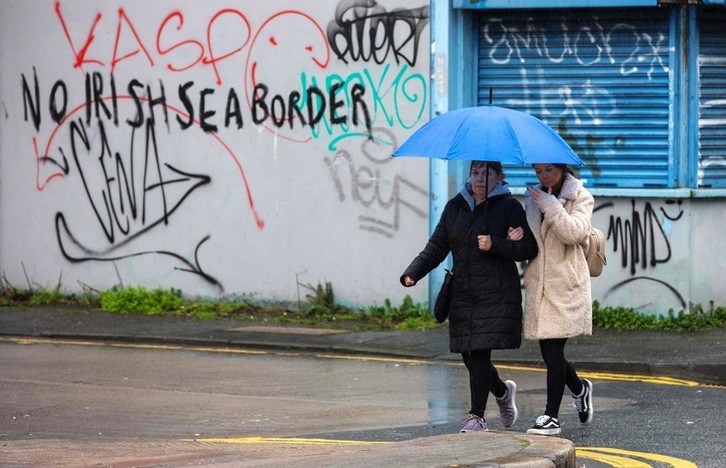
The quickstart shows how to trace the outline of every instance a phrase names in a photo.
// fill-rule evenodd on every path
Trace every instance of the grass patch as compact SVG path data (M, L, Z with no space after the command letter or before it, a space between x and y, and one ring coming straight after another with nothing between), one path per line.
M88 292L78 295L63 295L60 284L49 290L39 288L30 290L17 289L6 285L0 292L0 306L72 306L114 313L181 316L204 320L232 319L256 322L267 322L336 328L360 331L369 330L420 330L442 326L437 323L425 304L417 304L407 294L400 305L395 305L386 298L381 305L375 304L366 308L353 308L337 303L332 285L328 283L308 286L310 293L305 297L306 301L295 304L254 304L245 300L224 300L216 301L194 300L184 297L181 290L176 289L133 287L114 288L95 294ZM670 312L663 315L651 314L624 307L602 307L596 300L593 304L593 326L597 328L624 330L701 331L726 328L726 307L715 307L711 302L708 308L691 304L688 311Z
M101 310L109 312L125 313L132 312L137 312L152 315L173 312L179 309L183 303L181 291L173 288L169 289L160 288L149 290L143 287L127 287L125 288L113 289L100 293L99 299Z
M601 307L596 300L593 304L593 325L600 328L620 330L655 330L678 331L702 331L726 328L726 308L722 307L715 308L712 301L706 310L699 304L691 304L688 311L675 312L671 310L665 315L650 314L623 307Z
M80 296L63 295L59 286L53 290L21 290L6 287L0 294L0 306L14 306L29 305L36 306L55 305L75 306L112 313L181 316L204 320L232 319L256 322L268 322L358 330L424 329L439 326L425 305L415 304L410 296L406 296L399 307L394 306L387 298L381 306L374 305L366 309L349 307L336 302L332 285L327 283L316 287L307 286L311 291L303 302L294 307L290 304L254 304L248 301L232 300L208 301L186 299L179 289L133 287L113 288L94 295L86 293Z

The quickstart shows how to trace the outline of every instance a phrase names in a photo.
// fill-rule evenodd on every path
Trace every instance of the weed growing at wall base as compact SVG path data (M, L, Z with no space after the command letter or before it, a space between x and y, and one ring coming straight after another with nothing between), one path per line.
M115 288L97 294L87 293L78 296L61 294L60 284L52 290L23 290L6 285L0 291L0 307L43 306L76 307L113 313L181 316L203 320L230 319L258 322L270 322L360 330L425 329L443 326L437 323L425 304L416 304L408 294L399 306L394 306L389 299L385 299L382 305L374 304L364 309L352 308L337 303L331 283L310 287L312 293L306 296L307 302L296 304L254 304L245 300L211 301L185 299L181 290L159 288L148 290L143 287L131 287ZM711 302L707 310L698 304L691 304L688 311L670 312L664 315L655 315L623 307L602 307L596 300L593 304L593 326L598 328L620 330L700 331L726 328L726 307L716 307Z
M649 314L622 307L601 307L596 300L593 304L593 325L600 328L622 330L658 330L681 331L701 331L726 328L726 307L715 307L712 301L707 311L699 304L690 304L689 311L683 311L675 312L671 310L665 315Z
M208 301L185 299L181 290L160 288L148 290L143 287L133 287L113 288L94 295L85 292L82 296L62 295L59 287L52 291L32 290L28 291L6 286L0 293L0 306L39 305L51 305L73 306L113 313L180 316L203 320L230 319L258 322L272 322L357 330L424 329L439 326L425 305L415 304L410 296L405 297L400 307L394 307L389 299L385 300L383 306L372 305L366 309L352 308L336 303L332 285L328 283L310 288L313 292L306 296L307 302L298 304L294 307L289 304L254 304L246 300Z
M142 287L127 287L125 288L113 289L100 293L99 298L101 309L105 311L122 313L137 312L153 315L179 310L183 303L181 290L157 288L149 291Z

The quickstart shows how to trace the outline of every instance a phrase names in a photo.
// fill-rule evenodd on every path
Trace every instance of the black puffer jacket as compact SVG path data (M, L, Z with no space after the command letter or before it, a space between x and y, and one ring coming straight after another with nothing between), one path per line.
M524 209L504 185L493 192L488 200L476 206L470 193L465 187L447 203L437 226L424 249L412 262L401 277L409 276L417 282L441 263L452 251L454 275L452 285L449 317L450 351L456 353L485 349L499 349L518 348L521 344L522 318L522 297L519 273L515 262L534 258L538 252L538 247L526 220ZM487 253L478 249L477 237L481 234L490 234L493 246ZM515 242L507 239L508 227L523 227L524 239Z

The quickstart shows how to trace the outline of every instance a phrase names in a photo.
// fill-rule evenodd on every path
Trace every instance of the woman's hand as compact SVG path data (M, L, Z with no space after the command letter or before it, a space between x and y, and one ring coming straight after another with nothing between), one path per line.
M541 211L547 206L554 202L558 202L556 198L552 193L552 189L549 187L547 193L537 187L528 187L530 196L534 203L539 207Z
M491 249L492 245L491 237L488 235L479 235L478 237L477 235L478 247L479 249L485 252L489 251Z
M414 281L410 276L404 276L403 279L404 286L409 287L414 286L416 283L415 279Z
M518 241L522 239L524 235L523 232L523 227L519 227L515 228L511 227L508 230L507 238L512 241Z

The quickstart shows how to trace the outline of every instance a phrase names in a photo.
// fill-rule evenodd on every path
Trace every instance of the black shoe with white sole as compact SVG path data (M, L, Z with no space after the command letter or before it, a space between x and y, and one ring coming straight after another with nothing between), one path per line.
M543 415L538 417L533 427L527 430L527 434L550 435L556 435L561 433L561 427L557 418L553 418L547 415Z
M583 426L589 425L592 420L593 414L594 412L592 404L592 383L587 379L582 379L584 389L582 397L573 395L573 404L577 410L580 421Z

